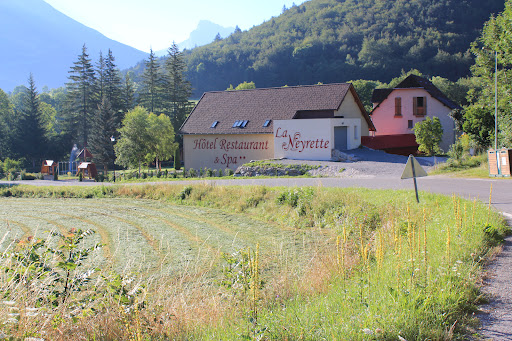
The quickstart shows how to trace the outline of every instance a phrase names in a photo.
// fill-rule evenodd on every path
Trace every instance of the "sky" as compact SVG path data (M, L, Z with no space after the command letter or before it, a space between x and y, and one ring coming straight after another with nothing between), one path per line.
M238 25L242 30L246 30L282 13L283 6L289 7L302 4L306 0L160 0L44 0L52 7L81 23L100 32L109 38L131 46L143 51L149 52L150 48L156 51L168 48L174 40L177 44L187 39L189 35L197 26L200 20L208 20L225 27L234 27Z

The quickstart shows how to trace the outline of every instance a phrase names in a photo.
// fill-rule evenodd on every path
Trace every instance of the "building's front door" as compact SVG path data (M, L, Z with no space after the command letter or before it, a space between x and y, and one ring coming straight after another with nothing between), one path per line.
M334 127L335 148L336 149L341 151L346 150L347 150L347 146L348 132L346 125L342 127Z

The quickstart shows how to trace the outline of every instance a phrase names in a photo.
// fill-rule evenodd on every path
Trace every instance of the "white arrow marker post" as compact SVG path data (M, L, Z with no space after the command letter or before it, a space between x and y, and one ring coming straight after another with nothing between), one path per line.
M409 158L406 164L405 168L401 177L401 179L406 179L413 178L417 202L419 203L419 199L416 178L418 177L422 177L427 176L427 175L426 171L422 168L418 161L415 159L413 155L409 155Z

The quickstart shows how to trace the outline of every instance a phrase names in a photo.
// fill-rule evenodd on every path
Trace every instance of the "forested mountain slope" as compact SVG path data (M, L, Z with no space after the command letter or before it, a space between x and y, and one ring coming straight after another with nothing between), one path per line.
M258 87L337 82L342 82L354 79L377 79L386 82L399 74L401 70L417 69L428 75L438 75L454 80L469 74L469 67L473 62L473 57L468 50L470 43L476 39L484 23L492 13L503 11L504 0L312 0L286 10L283 14L247 31L238 30L225 39L185 52L188 65L188 74L195 90L195 96L200 96L203 91L226 89L231 84L237 84L246 80L254 81Z

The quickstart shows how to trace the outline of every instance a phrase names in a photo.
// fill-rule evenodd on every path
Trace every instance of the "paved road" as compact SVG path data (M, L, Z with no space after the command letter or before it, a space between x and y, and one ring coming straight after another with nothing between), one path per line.
M417 179L419 191L424 191L449 195L455 194L470 199L476 198L488 204L490 191L492 183L492 205L498 210L512 215L512 179L462 179L443 176L429 176ZM398 176L388 177L376 177L366 178L280 178L258 179L254 178L229 180L225 179L215 179L188 181L155 182L159 184L166 183L173 184L210 183L220 185L249 185L282 186L313 186L336 187L361 187L373 189L397 189L414 190L412 179L402 180ZM113 185L109 183L99 183L91 181L35 181L0 181L0 185L8 185L12 186L22 184L41 186L86 186ZM410 200L416 200L413 193ZM156 184L147 182L139 184Z

